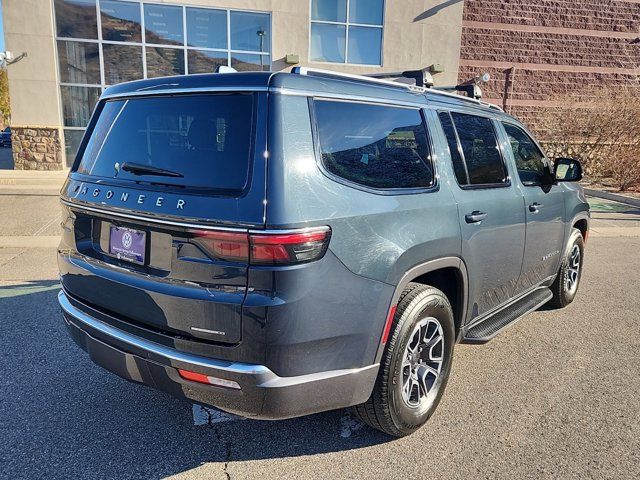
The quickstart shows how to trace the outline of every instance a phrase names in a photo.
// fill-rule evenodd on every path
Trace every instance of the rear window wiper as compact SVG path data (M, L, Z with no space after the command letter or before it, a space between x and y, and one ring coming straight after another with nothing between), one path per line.
M148 174L157 176L176 177L176 178L185 176L180 173L169 170L151 166L132 162L124 162L121 166L122 170L132 173L135 175L141 175Z

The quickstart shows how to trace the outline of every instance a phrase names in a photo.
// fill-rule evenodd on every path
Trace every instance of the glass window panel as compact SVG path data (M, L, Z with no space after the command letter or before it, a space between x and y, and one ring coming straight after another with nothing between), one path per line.
M231 49L236 50L247 50L261 52L270 52L270 24L269 15L244 12L238 12L232 11L230 14L230 23Z
M95 43L91 43L71 41L57 41L60 76L60 81L64 83L101 84L100 75L99 46Z
M459 138L468 172L470 183L474 185L485 184L502 184L507 182L507 174L504 166L491 120L487 118L466 114L452 113L453 121Z
M78 170L81 173L102 177L112 178L116 175L120 181L147 182L160 181L170 185L237 191L243 188L247 180L251 156L251 140L253 120L253 96L249 94L220 94L161 96L107 102L95 126ZM177 172L179 177L160 177L150 174L138 175L122 170L118 172L113 168L114 162L130 161Z
M381 65L381 54L382 32L382 28L358 27L349 27L349 42L348 55L347 59L348 63L374 65Z
M62 37L96 39L98 38L97 23L97 16L95 0L55 0L55 8L56 26L57 36Z
M188 45L198 47L227 49L227 11L195 8L186 8L187 34L187 39Z
M214 73L217 67L221 65L226 66L228 62L227 53L225 52L220 52L197 50L188 50L188 74L207 73Z
M105 40L116 41L141 42L141 28L140 7L138 3L125 2L110 0L100 0L102 38Z
M183 32L183 27L182 8L177 6L171 6L144 4L145 37L146 43L161 44L178 44L182 45L184 43Z
M459 185L464 185L468 184L466 169L460 151L452 120L448 112L440 112L439 115L440 121L443 128L449 149L450 155L457 181L458 181Z
M105 84L112 85L123 82L135 80L143 78L142 46L103 44L103 51L105 75Z
M146 47L147 73L147 78L175 75L181 75L185 73L184 56L184 49L153 47Z
M101 88L97 87L61 86L61 91L63 111L63 120L64 126L75 127L86 127L90 119L91 114L101 94Z
M433 186L435 178L430 157L425 125L419 110L358 103L323 101L314 102L323 165L332 173L353 182L375 188L389 189L396 188L421 188Z
M265 55L251 54L231 53L231 67L235 68L238 71L270 71L270 55Z
M550 171L545 156L528 135L520 128L510 124L502 123L507 134L516 164L519 176L524 185L538 185L542 183L548 175Z
M64 132L65 147L66 161L67 167L71 167L73 163L84 134L86 130L75 130L65 129Z
M338 62L345 63L346 32L346 27L342 25L324 24L311 23L311 61Z
M312 0L311 20L316 20L329 21L346 22L346 0Z
M359 23L375 25L383 25L383 0L350 0L349 5L349 23Z

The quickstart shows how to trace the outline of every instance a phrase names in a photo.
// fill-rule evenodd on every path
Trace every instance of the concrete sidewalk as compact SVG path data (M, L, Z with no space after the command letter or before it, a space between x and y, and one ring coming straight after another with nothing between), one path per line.
M12 170L0 170L0 195L30 195L53 196L58 196L63 183L68 174L68 170L56 171L34 171Z

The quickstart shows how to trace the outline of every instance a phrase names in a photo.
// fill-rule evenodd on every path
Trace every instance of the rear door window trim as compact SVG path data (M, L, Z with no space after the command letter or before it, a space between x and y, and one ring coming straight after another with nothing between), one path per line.
M504 157L503 147L500 143L500 138L496 129L495 120L493 116L478 114L480 113L471 113L464 111L453 109L448 109L438 108L436 111L440 125L444 134L444 129L439 117L439 113L445 113L450 116L454 131L459 152L462 158L467 176L467 181L470 182L468 172L468 168L455 123L451 114L455 113L483 118L487 120L491 123L492 129L498 147L499 154L506 176L505 182L497 183L469 184L461 185L456 177L456 183L461 190L479 190L499 188L509 188L512 184L510 172ZM449 161L453 169L453 162L450 154ZM443 135L446 143L446 134ZM447 143L447 150L449 150L448 141Z

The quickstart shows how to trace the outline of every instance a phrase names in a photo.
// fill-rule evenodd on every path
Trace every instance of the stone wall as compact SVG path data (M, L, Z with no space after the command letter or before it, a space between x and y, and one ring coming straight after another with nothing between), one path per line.
M636 0L537 0L465 0L464 5L460 69L458 79L461 84L485 72L491 75L492 81L482 86L484 99L501 106L536 130L536 120L548 109L559 103L565 94L586 93L602 87L607 88L628 87L637 88L640 95L640 2Z
M12 143L14 162L14 168L17 170L63 170L63 161L61 135L60 129L51 127L12 126Z

